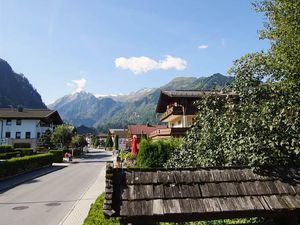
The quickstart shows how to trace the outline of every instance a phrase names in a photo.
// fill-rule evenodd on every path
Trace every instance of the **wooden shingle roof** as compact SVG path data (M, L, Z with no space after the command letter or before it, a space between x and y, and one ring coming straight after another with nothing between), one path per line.
M162 169L124 169L108 167L107 171L106 190L106 194L104 206L104 212L107 216L120 217L129 221L141 220L141 219L157 221L179 221L183 218L190 220L216 219L221 218L265 216L281 213L290 213L300 215L300 168L284 169L266 169L258 173L249 168L212 168L190 169L178 169L174 170Z

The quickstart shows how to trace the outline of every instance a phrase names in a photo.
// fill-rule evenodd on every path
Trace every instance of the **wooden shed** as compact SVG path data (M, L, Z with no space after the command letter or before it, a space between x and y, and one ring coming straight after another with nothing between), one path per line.
M139 224L147 222L157 222L162 221L177 222L237 218L260 217L273 218L274 224L294 225L298 224L298 216L300 216L300 168L283 168L265 169L255 173L251 168L208 168L186 169L131 169L113 168L108 165L106 177L106 192L104 206L104 214L109 217L120 217L122 224Z

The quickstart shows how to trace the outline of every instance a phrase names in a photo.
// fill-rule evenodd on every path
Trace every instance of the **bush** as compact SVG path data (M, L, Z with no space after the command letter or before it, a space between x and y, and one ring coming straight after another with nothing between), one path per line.
M83 150L80 148L76 148L74 149L73 150L73 157L77 157L83 154ZM72 154L72 151L71 152Z
M119 153L119 157L120 157L122 161L127 160L131 158L131 153L127 151L122 151Z
M53 160L53 154L49 153L45 154L41 154L29 156L26 156L18 158L12 158L8 160L2 161L0 161L0 178L3 178L16 175L25 172L33 170L42 167L47 166L52 164Z
M31 148L31 144L29 143L14 143L13 147L14 149L17 148Z
M20 152L16 151L12 152L0 153L0 159L9 159L15 157L17 157L21 155Z
M12 152L13 151L12 146L8 145L0 145L0 153Z
M48 148L47 148L43 146L39 146L36 148L36 152L39 153L47 153L48 152Z
M32 148L15 148L15 151L19 151L21 154L21 156L33 155L34 153Z
M87 217L85 220L83 225L99 225L97 224L106 225L120 225L120 223L118 219L106 219L103 213L104 194L104 193L97 198L94 204L92 204Z
M165 140L161 140L157 141L147 140L146 139L142 140L140 144L139 145L139 152L137 158L137 166L143 168L150 168L163 167L164 165L170 157L170 153L176 148L180 148L179 147L181 143L181 139L171 138L173 139Z
M61 163L63 160L64 153L63 150L50 150L49 153L51 153L53 156L53 162L56 163Z

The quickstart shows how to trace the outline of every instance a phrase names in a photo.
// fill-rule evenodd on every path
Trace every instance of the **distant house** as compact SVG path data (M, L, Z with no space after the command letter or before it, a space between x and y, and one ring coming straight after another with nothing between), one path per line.
M105 141L108 136L108 134L106 133L99 133L97 136L100 142L101 141Z
M197 108L194 102L204 97L209 95L228 96L228 94L224 94L220 92L204 91L195 91L179 90L175 91L161 91L159 99L156 110L156 113L160 114L160 121L168 124L167 128L157 129L148 136L153 139L163 139L173 137L180 137L185 136L186 132L192 124L196 113L197 113Z
M126 129L109 129L109 134L112 138L114 143L116 134L118 137L118 143L119 149L123 149L122 150L126 149L126 144L128 140L127 139L127 134L128 130ZM114 145L115 147L115 142Z
M38 141L42 134L48 129L53 130L55 126L63 123L61 118L57 111L46 109L32 109L20 108L16 109L6 108L0 108L0 144L6 144L13 145L16 143L29 143L31 147L35 149Z
M146 138L150 136L151 132L152 132L158 129L163 129L168 127L165 125L152 125L148 124L144 125L143 124L140 124L136 125L128 125L128 138L132 139L133 135L136 135L138 139L139 140L144 137Z

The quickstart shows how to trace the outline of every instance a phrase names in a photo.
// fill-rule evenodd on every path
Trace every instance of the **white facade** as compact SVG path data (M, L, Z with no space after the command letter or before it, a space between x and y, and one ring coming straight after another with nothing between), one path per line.
M11 144L15 142L20 142L20 141L33 144L35 147L36 141L47 129L53 130L53 125L51 124L46 124L42 122L38 119L0 119L0 139L3 145L4 144ZM35 143L32 142L34 141Z

